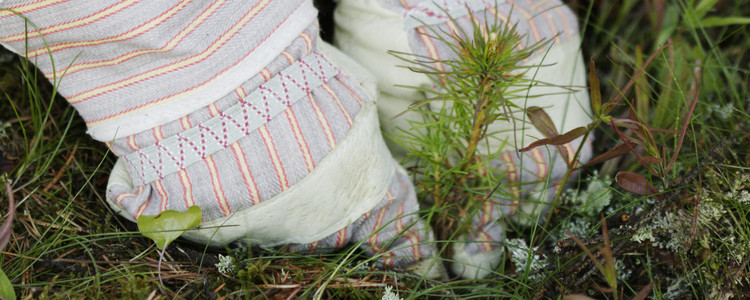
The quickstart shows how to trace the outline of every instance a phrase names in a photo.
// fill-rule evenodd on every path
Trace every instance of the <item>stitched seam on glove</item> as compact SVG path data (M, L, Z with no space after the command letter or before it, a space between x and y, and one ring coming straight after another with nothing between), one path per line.
M189 165L197 162L224 148L255 130L280 113L292 104L339 73L338 69L316 52L296 62L279 73L238 103L211 119L190 129L125 156L133 177L137 176L142 185L180 170ZM299 81L294 78L302 78L307 81ZM186 148L193 151L184 151Z

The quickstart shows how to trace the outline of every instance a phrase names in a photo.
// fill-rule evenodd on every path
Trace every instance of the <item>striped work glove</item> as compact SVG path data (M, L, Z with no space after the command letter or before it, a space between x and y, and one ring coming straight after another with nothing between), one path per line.
M317 12L311 0L199 1L32 1L0 0L0 5L26 17L40 31L27 33L24 19L9 11L0 11L0 41L3 46L30 59L49 78L59 78L59 91L86 121L91 137L106 143L119 158L111 174L106 197L113 210L134 222L140 215L155 215L165 210L183 211L196 204L203 210L203 229L185 232L185 237L196 242L222 246L236 241L293 250L339 247L353 241L363 241L362 246L383 265L407 266L432 255L432 250L423 244L430 236L416 214L418 208L411 182L391 156L382 139L373 100L376 94L375 85L354 81L361 68L333 48L318 42Z

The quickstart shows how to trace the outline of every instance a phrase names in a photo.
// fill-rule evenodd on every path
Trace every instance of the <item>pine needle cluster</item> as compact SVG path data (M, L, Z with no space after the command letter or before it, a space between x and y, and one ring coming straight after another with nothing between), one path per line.
M410 157L416 164L415 170L420 197L432 205L429 218L439 240L449 241L462 234L469 233L471 222L477 211L494 200L493 194L509 190L501 187L503 171L498 170L497 155L503 151L509 151L510 147L493 148L489 145L498 145L495 135L492 124L496 122L508 122L515 131L524 111L524 101L530 86L543 83L535 82L524 75L531 69L541 67L536 65L522 65L524 61L538 51L542 51L549 42L544 41L531 45L523 45L524 36L517 34L515 25L473 22L472 32L465 32L457 26L455 32L430 31L429 36L449 47L453 54L454 59L438 60L425 56L396 52L392 53L409 63L409 70L426 75L433 81L434 87L413 87L429 96L424 100L416 102L408 109L423 115L423 121L410 122L411 130L403 130L396 140L408 149ZM499 143L515 147L515 140L506 140Z

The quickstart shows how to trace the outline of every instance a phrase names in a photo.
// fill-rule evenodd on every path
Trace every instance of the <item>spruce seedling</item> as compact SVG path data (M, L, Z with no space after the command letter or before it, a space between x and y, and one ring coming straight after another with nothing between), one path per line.
M510 122L515 130L521 119L517 117L525 109L515 103L522 103L531 84L545 85L523 76L528 70L541 67L537 65L523 65L521 63L550 42L546 41L521 47L524 36L517 34L515 25L496 22L490 25L486 21L482 24L475 22L470 33L460 28L455 32L447 33L433 29L428 35L451 49L455 58L443 60L401 52L390 52L395 56L409 63L412 71L427 75L437 87L428 89L412 87L433 97L414 103L408 110L418 112L425 118L419 122L411 122L412 130L403 130L397 141L409 150L411 158L418 162L417 172L421 175L418 184L422 199L431 202L433 208L430 220L439 240L450 241L460 234L469 233L469 227L475 214L493 200L492 196L498 189L501 173L492 163L504 149L490 149L489 145L497 142L491 125L496 122Z

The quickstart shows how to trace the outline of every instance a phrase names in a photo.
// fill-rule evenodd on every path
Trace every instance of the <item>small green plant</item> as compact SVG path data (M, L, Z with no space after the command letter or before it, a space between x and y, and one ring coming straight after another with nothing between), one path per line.
M186 212L180 212L172 210L166 210L155 216L149 216L143 215L137 218L138 229L143 235L153 240L156 244L157 248L161 250L158 265L159 280L162 287L164 286L161 274L161 265L166 249L169 244L180 236L187 230L197 226L201 223L202 215L200 207L196 206L190 206Z
M700 90L700 82L693 82L690 94L694 97L685 114L683 124L679 130L655 129L636 113L641 110L644 115L648 109L647 101L641 100L646 96L637 96L641 93L636 88L635 104L629 108L627 118L613 116L613 110L622 104L623 97L633 86L643 82L644 74L648 65L665 49L675 43L673 42L661 47L644 62L636 62L639 68L626 85L617 95L606 102L602 103L602 96L593 58L590 63L590 74L589 78L591 106L594 114L592 122L586 126L573 129L563 134L558 134L545 112L539 108L532 108L528 110L529 120L542 132L547 134L547 138L536 141L519 151L524 152L543 145L551 145L558 146L572 141L582 136L586 138L597 128L604 124L609 125L616 133L622 143L594 158L585 164L576 167L569 164L563 179L565 183L573 171L591 166L623 155L627 153L632 153L640 164L648 170L651 175L662 180L662 184L666 185L666 181L673 168L684 141L692 115L697 103ZM626 171L619 171L615 178L618 185L624 189L639 195L654 195L658 192L645 177L634 172ZM666 132L670 134L678 134L676 145L671 157L667 157L667 146L659 148L654 136L657 131ZM557 203L564 189L559 189L554 199L553 206ZM695 72L695 78L700 78L700 68L696 67ZM577 161L578 150L573 160L568 161ZM558 150L564 155L564 150ZM637 51L636 57L640 56Z
M152 281L150 278L132 274L127 274L129 275L117 280L118 290L117 297L120 299L148 299L150 294L153 292Z
M259 257L257 261L253 260L248 262L246 267L238 272L238 277L242 282L246 286L256 284L269 284L274 282L274 277L268 274L267 273L269 267L273 261L269 260L264 261L263 257Z
M545 83L535 82L523 75L529 70L540 66L520 64L550 41L544 41L518 49L523 37L516 33L516 27L509 24L488 24L474 24L473 31L453 35L444 35L439 32L433 32L433 37L448 46L456 56L454 60L438 60L406 53L392 52L398 57L412 64L411 70L428 76L439 88L422 91L433 97L414 103L409 109L420 113L425 117L421 122L412 122L412 130L402 130L403 134L396 138L410 150L410 157L418 162L419 181L417 185L423 198L432 203L434 214L430 218L438 240L449 241L468 231L473 215L490 201L493 194L500 190L498 184L502 175L491 163L503 149L487 149L494 134L489 126L496 122L510 122L515 129L518 121L514 115L525 109L515 104L514 100L524 99L530 85ZM442 64L445 70L436 68L435 64Z

